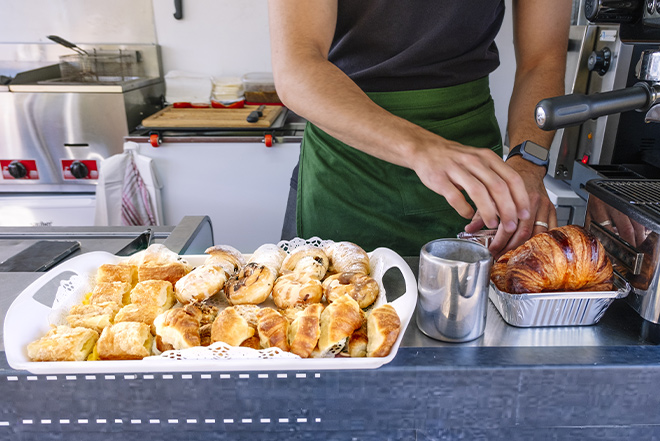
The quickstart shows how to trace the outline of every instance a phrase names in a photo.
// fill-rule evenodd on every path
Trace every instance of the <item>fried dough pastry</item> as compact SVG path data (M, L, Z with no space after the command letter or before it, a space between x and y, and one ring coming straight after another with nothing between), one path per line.
M272 294L273 300L278 308L285 309L305 304L318 303L321 301L323 294L323 289L320 281L306 273L298 273L295 272L282 275L275 281Z
M267 307L259 310L257 314L258 321L257 324L257 330L262 348L277 347L284 351L289 351L289 347L287 335L288 331L288 322L283 316L273 309Z
M216 266L222 268L226 273L227 278L231 277L235 273L246 264L244 257L241 252L235 248L228 245L216 245L206 249L204 253L209 254L204 263L206 265Z
M175 285L175 295L178 301L183 304L187 304L193 302L200 302L209 298L219 292L223 287L227 279L226 273L219 267L205 264L197 267L177 281Z
M121 322L105 328L98 340L97 345L97 351L100 359L105 360L120 360L141 359L151 355L152 337L149 326L143 323L133 322Z
M211 338L212 342L220 341L228 344L232 346L239 346L247 339L251 337L255 334L255 329L249 325L246 319L241 316L233 307L228 307L221 311L217 316L213 323L211 331Z
M291 352L303 358L308 358L313 350L317 345L320 334L320 317L324 307L321 303L315 303L309 305L303 310L298 313L296 317L291 323L288 329L288 340Z
M329 259L325 252L320 248L310 245L305 245L296 249L283 260L282 267L282 273L293 272L308 275L309 277L321 280L325 275L329 265Z
M345 294L328 305L321 314L321 331L318 344L318 357L332 357L341 351L348 340L355 330L359 329L362 324L362 317L360 308L357 302L349 295Z
M323 248L329 259L328 273L333 274L347 272L369 275L370 271L369 256L361 247L351 242L343 241L330 243Z
M603 247L597 239L583 228L576 225L566 225L536 235L517 248L500 257L491 270L491 279L501 291L514 294L559 291L576 291L592 289L611 290L613 274L612 265Z
M230 278L225 287L225 294L230 305L246 304L252 304L256 305L265 301L272 291L277 275L270 267L256 262L251 262L246 265L236 274Z
M268 267L276 277L279 276L284 259L287 257L287 253L281 248L274 244L264 244L256 249L248 261L248 263L257 263Z
M384 304L372 310L369 314L367 320L367 332L368 342L366 354L367 357L385 357L390 353L391 349L399 335L401 324L400 319L394 308L389 304Z
M62 325L50 329L44 336L37 340L28 344L27 348L28 356L32 361L83 361L87 359L99 337L97 332L89 328L77 327L72 328L67 326Z
M323 282L323 292L328 302L332 302L345 294L349 294L352 298L358 302L360 308L366 308L372 304L378 296L379 292L379 287L377 281L368 275L359 273L344 272L328 276Z

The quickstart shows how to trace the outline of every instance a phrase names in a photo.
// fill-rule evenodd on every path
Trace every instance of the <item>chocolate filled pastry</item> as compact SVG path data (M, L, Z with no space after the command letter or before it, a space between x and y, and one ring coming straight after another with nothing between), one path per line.
M230 277L246 264L244 257L240 251L228 245L216 245L206 249L204 253L209 254L204 263L206 265L210 265L222 268L225 272L228 279Z
M225 294L230 305L246 304L252 304L256 305L265 301L272 291L277 276L272 269L267 266L255 262L251 262L246 265L236 274L230 278L225 286Z
M343 273L335 274L327 277L323 282L323 292L328 302L332 302L345 294L349 294L352 298L358 302L360 308L366 308L372 304L378 296L379 292L379 286L376 280L365 274L345 272Z
M111 282L123 282L133 286L137 283L137 266L126 263L122 263L118 264L103 264L99 266L96 277L96 284Z
M176 282L175 287L175 295L178 301L183 304L187 304L193 302L200 302L209 298L222 290L227 279L226 272L219 267L205 264L197 267Z
M282 264L282 273L293 272L304 274L316 279L321 280L325 275L329 265L329 259L325 252L320 248L310 245L304 245L292 251L284 260Z
M368 254L359 246L351 242L344 241L329 243L323 248L329 259L328 273L333 274L346 272L370 275L370 266Z
M560 291L576 291L592 289L611 290L613 274L612 265L603 247L595 237L583 228L576 225L569 225L549 230L534 236L517 248L500 257L491 270L491 279L501 291L514 294Z
M111 302L121 305L126 304L130 302L130 294L132 287L131 283L123 282L100 282L95 285L89 299L89 304L99 304Z
M314 356L323 357L332 357L341 352L353 332L361 327L363 320L360 308L356 301L350 295L346 294L328 305L321 314L321 331L318 344L318 351Z
M85 361L92 351L100 334L90 328L77 327L73 328L62 325L50 329L44 336L37 340L28 344L27 348L28 356L32 361Z
M385 357L390 353L391 349L399 335L401 324L400 319L394 308L389 304L384 304L372 310L369 314L367 320L367 330L368 342L366 355L369 357Z
M103 329L111 325L121 306L113 302L109 302L102 304L80 304L72 306L66 318L68 324L72 327L83 327L95 330L96 332L101 333Z
M291 323L288 328L288 340L291 352L303 358L308 358L316 346L320 335L320 317L324 308L322 304L318 303L314 303L309 305L303 310L298 313L296 317Z
M261 348L267 349L275 346L284 351L289 351L288 336L287 338L288 328L288 321L280 314L272 308L261 308L257 314L258 321L257 326L257 331L259 336Z
M148 304L157 306L162 310L166 310L170 308L174 305L175 301L172 284L170 282L162 280L148 280L137 283L130 294L131 303L142 305L146 305Z
M282 264L287 255L283 249L274 244L264 244L256 249L248 261L248 263L257 263L268 267L276 277L279 276Z
M227 307L218 314L212 325L211 336L212 342L223 342L233 346L239 346L247 339L255 335L255 329L249 325L246 319L241 316L233 307Z
M120 322L104 329L97 343L97 351L100 359L105 360L120 360L141 359L151 355L152 337L149 326L143 323L133 322Z
M188 348L201 345L200 329L201 311L197 314L188 312L181 308L174 308L166 311L160 314L154 321L154 325L156 336L156 346L159 351L175 350Z
M121 308L114 318L114 323L127 322L139 322L151 326L158 315L162 313L162 309L154 304L135 304L131 303Z
M272 294L273 300L278 308L285 309L305 304L318 303L322 300L323 290L321 282L316 278L304 273L287 273L279 277L275 282Z

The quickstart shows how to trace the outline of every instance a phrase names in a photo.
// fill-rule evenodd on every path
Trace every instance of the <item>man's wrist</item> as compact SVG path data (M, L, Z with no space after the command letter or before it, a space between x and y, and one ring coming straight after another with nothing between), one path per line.
M547 173L547 170L545 166L537 165L530 162L525 159L520 155L516 155L507 159L506 163L519 173L522 172L529 173L537 177L541 180L544 178Z

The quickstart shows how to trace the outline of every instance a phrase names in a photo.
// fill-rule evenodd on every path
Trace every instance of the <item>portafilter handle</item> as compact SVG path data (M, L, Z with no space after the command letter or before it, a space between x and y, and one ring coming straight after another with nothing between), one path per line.
M536 123L541 129L549 131L580 124L588 120L607 115L633 110L647 110L655 104L660 96L660 84L650 85L644 82L640 82L628 88L590 95L578 94L573 94L545 99L540 101L536 106L535 115Z

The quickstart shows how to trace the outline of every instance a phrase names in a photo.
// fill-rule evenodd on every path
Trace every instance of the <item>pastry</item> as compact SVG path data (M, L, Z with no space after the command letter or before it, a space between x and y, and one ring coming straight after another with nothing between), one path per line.
M200 328L200 342L201 346L208 346L213 343L212 338L212 323L208 323L210 324L201 325Z
M166 310L170 308L174 305L175 301L172 285L170 282L162 280L148 280L139 282L132 290L130 296L131 303L142 305L150 304L158 306L162 310Z
M136 322L121 322L105 328L98 340L96 349L101 360L118 360L141 359L151 355L152 337L148 325Z
M400 331L401 323L398 315L393 307L389 304L384 304L372 310L369 314L367 320L367 333L368 341L366 357L384 357L388 355L398 336Z
M103 329L111 325L121 306L113 302L108 302L101 304L91 304L87 305L83 304L74 305L70 310L66 318L68 324L72 327L83 327L95 330L96 332L101 333Z
M291 352L303 358L309 357L311 353L316 346L320 335L320 317L324 308L322 304L318 303L314 303L309 305L303 310L297 314L297 316L293 321L288 328L288 340Z
M292 251L284 260L282 264L282 273L293 272L301 274L305 274L313 278L320 280L324 277L329 265L329 259L325 252L320 248L310 245L304 245Z
M222 341L232 346L239 346L247 339L251 337L255 334L255 329L249 325L246 319L236 312L233 307L228 307L221 311L217 316L212 326L211 335L212 342Z
M534 236L514 250L503 255L493 266L491 278L501 291L514 294L559 291L571 291L588 290L594 287L611 291L613 272L612 265L603 247L597 239L583 228L576 225L568 225L549 230Z
M360 328L362 324L362 317L360 308L357 302L349 295L345 294L328 305L321 314L321 331L318 344L319 354L320 357L332 357L341 351L354 331Z
M208 305L204 303L191 303L183 306L183 309L194 316L199 317L200 327L208 324L212 324L218 314L218 308L212 305Z
M375 279L365 274L358 273L342 272L327 277L323 282L323 291L327 301L332 302L347 293L356 300L361 308L366 308L372 304L378 296L379 292L379 286Z
M258 321L257 324L257 330L260 340L260 344L262 348L266 348L277 347L284 351L289 351L289 347L287 335L288 327L288 322L283 316L273 309L267 307L259 310L257 314Z
M260 341L259 337L255 335L247 339L243 342L242 342L240 346L242 347L246 347L257 350L261 349L260 345Z
M137 281L137 267L128 263L122 263L118 264L102 264L98 269L96 277L96 284L111 282L122 282L130 284L132 287Z
M366 357L367 352L368 340L367 323L366 318L364 318L362 324L350 337L346 348L348 355L352 358Z
M89 304L99 304L111 302L121 305L129 303L132 285L127 282L100 282L95 285L89 300Z
M248 263L256 263L267 266L276 277L279 275L283 262L287 255L283 249L274 244L265 244L256 249L248 261Z
M139 282L151 280L161 280L170 282L173 285L180 279L190 272L189 266L180 262L173 263L162 265L146 265L138 266L138 278Z
M236 274L230 278L225 287L225 294L230 305L244 304L259 304L265 301L272 291L277 275L270 267L255 262L251 262L246 265Z
M317 303L321 301L323 294L323 289L320 281L306 273L287 273L279 277L275 282L272 294L273 300L278 308L284 309L306 304Z
M62 325L50 329L44 336L37 340L28 344L27 348L28 356L32 361L85 361L92 351L99 335L96 331L88 328L77 327L73 328Z
M177 350L201 345L200 330L199 332L201 313L197 316L190 313L181 308L174 308L166 311L157 316L153 323L155 330L157 347L161 352L174 349Z
M216 266L222 268L226 273L227 279L234 274L246 264L245 260L241 252L234 248L228 245L216 245L206 249L204 253L209 254L204 263L206 265Z
M261 308L259 306L248 304L243 305L234 305L233 307L236 312L246 319L250 326L254 327L256 329L258 321L258 317L257 315Z
M369 255L359 246L351 242L344 241L342 242L333 242L326 245L323 249L326 253L329 259L329 263L328 272L332 274L347 272L369 275L370 271Z
M150 326L152 325L155 319L162 311L162 309L154 304L128 304L121 308L114 318L114 323L127 322L137 322L144 323Z
M184 304L206 300L220 291L223 287L227 279L226 274L221 268L211 265L200 265L177 281L175 285L175 295L178 301Z

